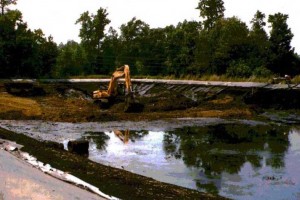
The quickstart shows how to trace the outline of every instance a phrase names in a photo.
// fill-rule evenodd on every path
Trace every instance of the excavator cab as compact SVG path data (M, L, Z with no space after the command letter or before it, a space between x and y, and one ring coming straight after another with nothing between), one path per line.
M125 81L124 86L125 84L125 103L124 112L140 112L143 107L140 103L138 103L134 97L134 93L132 89L132 85L130 75L130 70L128 65L124 65L124 66L117 68L115 72L113 73L107 90L99 90L93 91L93 99L97 101L99 101L103 104L107 105L111 105L113 102L118 96L118 79L123 78L124 76Z

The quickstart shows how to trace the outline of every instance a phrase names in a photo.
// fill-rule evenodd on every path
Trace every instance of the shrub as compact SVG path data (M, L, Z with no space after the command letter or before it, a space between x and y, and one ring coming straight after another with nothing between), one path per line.
M226 73L226 75L229 77L239 77L237 78L250 77L251 75L251 70L249 66L242 62L234 62L227 68Z
M256 77L268 77L272 76L272 72L268 69L264 67L257 67L259 68L255 68L253 72L253 75Z

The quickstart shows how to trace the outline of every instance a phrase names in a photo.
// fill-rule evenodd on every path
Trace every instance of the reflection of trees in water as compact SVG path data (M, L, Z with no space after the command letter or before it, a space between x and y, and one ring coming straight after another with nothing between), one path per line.
M85 132L85 135L84 133L83 138L89 140L89 141L93 141L96 145L96 148L100 150L105 150L107 146L107 142L110 138L108 135L103 132ZM132 142L136 142L134 141L139 140L141 139L145 136L149 134L149 132L147 131L129 131L129 140ZM123 130L122 132L124 132Z
M129 138L131 142L135 142L136 140L140 140L144 137L149 134L149 131L141 130L143 131L129 131Z
M171 133L166 133L164 136L164 140L163 144L164 146L164 150L167 156L174 156L176 158L181 158L181 154L180 147L181 142L180 135Z
M86 139L90 141L92 141L96 144L96 148L100 150L105 150L107 146L107 141L111 138L103 132L84 132L86 133L82 136Z
M197 186L210 192L217 193L218 181L222 172L226 172L232 174L238 173L243 165L247 162L251 163L254 168L261 168L263 158L259 152L268 152L269 157L266 158L266 164L275 168L284 167L284 154L287 150L289 145L288 134L285 134L286 128L262 125L253 126L242 124L220 124L220 125L201 127L188 127L181 129L166 133L164 137L164 147L165 153L169 156L173 156L176 158L182 158L185 164L189 167L197 167L200 171L199 176L204 180L201 184L198 180ZM206 181L207 177L211 182ZM214 185L210 183L214 181Z

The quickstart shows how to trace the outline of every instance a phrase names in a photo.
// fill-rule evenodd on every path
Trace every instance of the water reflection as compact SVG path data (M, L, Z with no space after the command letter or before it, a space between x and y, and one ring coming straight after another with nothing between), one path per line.
M290 127L273 125L221 124L202 127L185 127L166 132L136 131L117 131L97 133L87 133L83 136L96 146L90 153L90 159L105 164L121 168L162 181L198 190L222 195L235 199L270 198L277 199L284 195L294 197L300 194L295 192L300 188L300 178L296 178L300 172L298 168L300 161L293 162L300 159L300 136L297 131L290 131ZM288 190L281 191L283 186L289 186Z
M130 136L129 131L130 130L126 130L123 132L119 130L115 130L113 131L114 133L124 144L128 144L129 140L129 134Z
M265 165L269 165L275 168L279 168L284 167L284 156L289 146L289 140L286 131L288 131L286 127L278 127L274 128L269 126L256 126L232 124L220 124L215 126L199 127L189 127L175 130L174 132L169 132L164 135L164 147L165 153L178 159L182 159L187 167L195 167L200 170L196 180L197 186L201 191L203 189L208 192L214 193L218 193L220 186L220 178L222 173L236 174L239 173L244 164L248 162L255 168L259 168Z
M97 149L100 150L106 150L108 140L111 139L111 135L109 132L108 134L104 132L94 132L88 131L83 134L82 138L85 139L89 140L91 143L95 144ZM113 131L114 135L122 142L125 144L128 144L129 142L133 143L137 140L141 139L143 137L148 134L148 131L129 131L128 129L124 131L121 131L116 129L114 130Z
M85 135L84 133L83 138L88 140L92 143L95 144L97 149L101 150L105 150L107 146L107 141L111 138L103 132L85 132Z

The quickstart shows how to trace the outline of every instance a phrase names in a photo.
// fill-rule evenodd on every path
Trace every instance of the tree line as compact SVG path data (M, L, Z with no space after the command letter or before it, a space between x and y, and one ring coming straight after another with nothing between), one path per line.
M193 74L197 76L217 74L232 77L267 77L273 75L281 76L288 74L293 76L300 73L300 58L291 45L293 34L287 23L288 15L280 13L276 13L266 17L264 13L257 11L251 21L251 27L236 17L224 17L225 6L222 0L200 0L197 7L200 15L200 21L184 21L174 25L170 25L163 28L152 28L146 23L134 17L129 22L122 24L119 31L111 27L107 9L99 8L96 13L83 12L75 22L81 26L79 35L81 39L80 43L71 40L64 44L57 45L51 37L46 38L41 30L31 31L22 19L22 13L17 10L9 10L9 5L15 4L17 0L0 0L1 9L0 22L0 78L19 77L31 77L35 78L48 77L64 77L95 74L110 75L119 66L126 64L130 65L132 75L138 75L165 76L170 75L181 76ZM269 32L265 31L269 24Z

